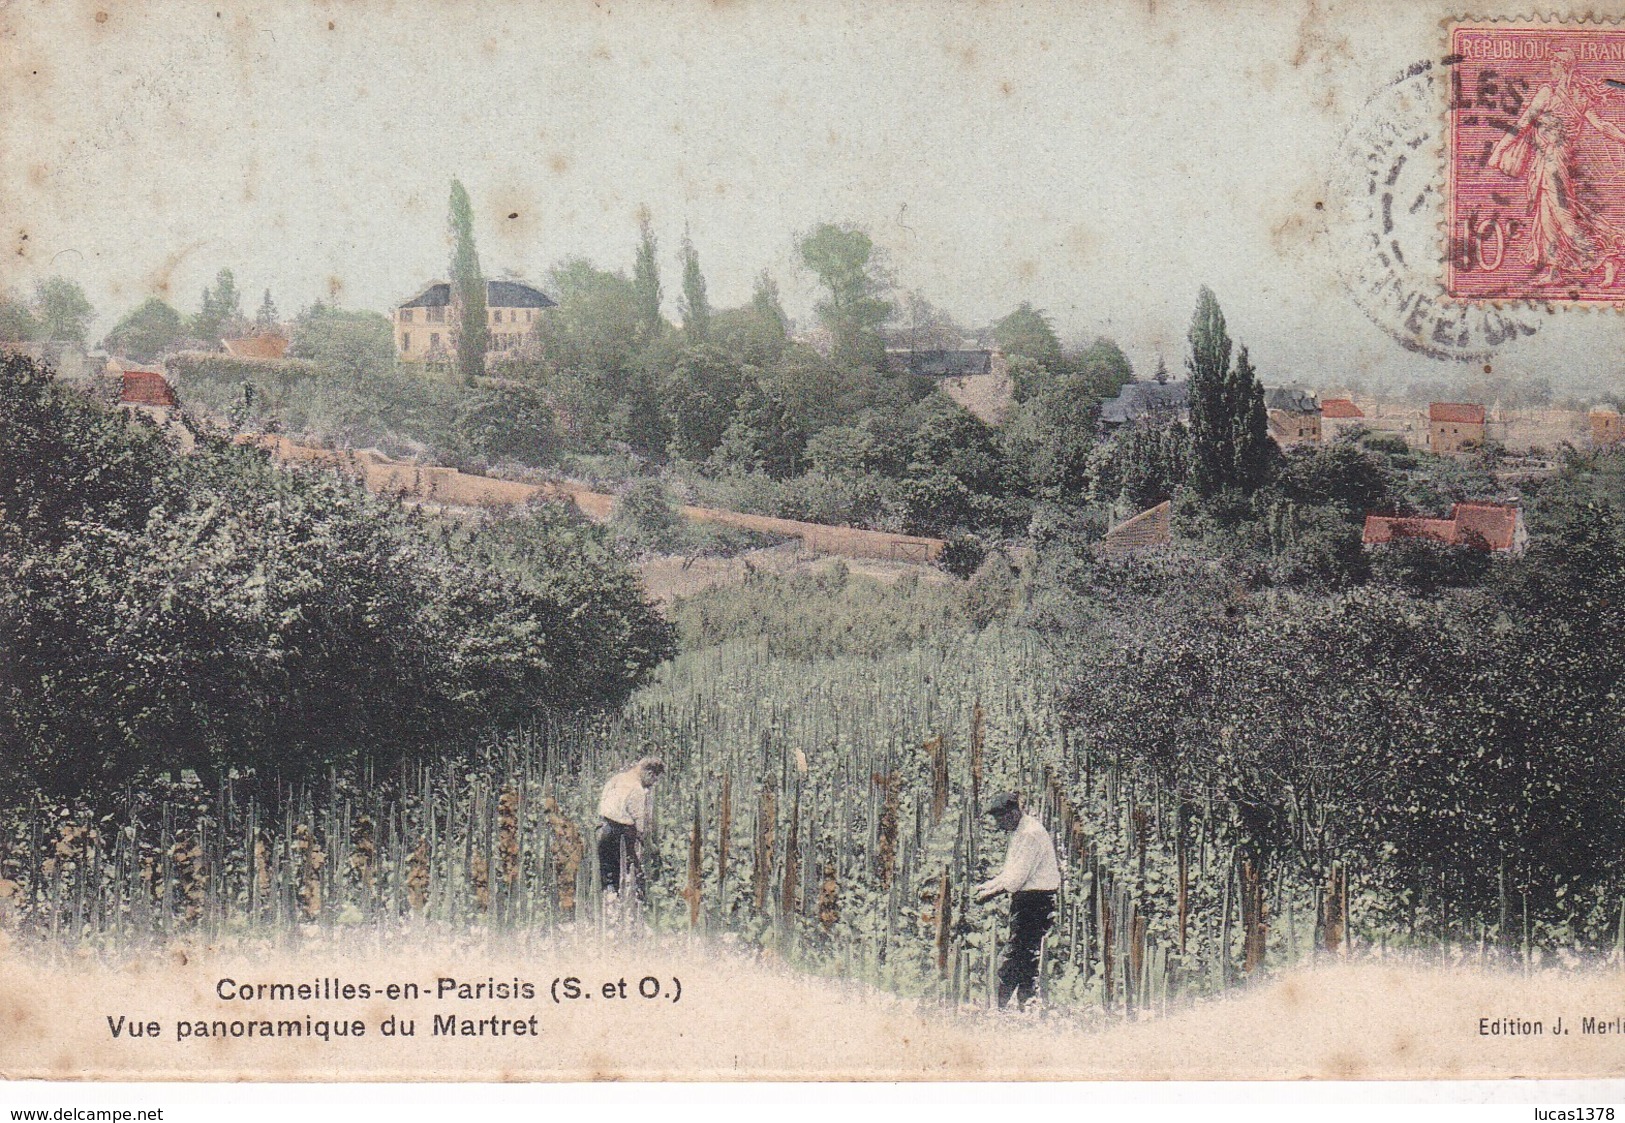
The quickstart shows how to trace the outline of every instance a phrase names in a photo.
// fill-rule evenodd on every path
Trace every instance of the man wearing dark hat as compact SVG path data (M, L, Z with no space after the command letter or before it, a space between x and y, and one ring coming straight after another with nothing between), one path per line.
M1023 813L1019 798L1013 791L996 795L984 810L1003 831L1012 832L1003 868L997 876L977 887L974 894L980 904L1002 893L1010 894L1011 938L1000 972L996 1004L1002 1009L1013 994L1022 1006L1035 996L1042 940L1053 924L1060 873L1052 838L1037 817Z

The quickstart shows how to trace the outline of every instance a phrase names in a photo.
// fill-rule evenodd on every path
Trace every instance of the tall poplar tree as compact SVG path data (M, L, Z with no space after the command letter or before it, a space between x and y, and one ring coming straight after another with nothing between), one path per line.
M1209 498L1228 488L1249 496L1265 482L1274 450L1268 432L1263 390L1244 345L1231 365L1232 344L1220 306L1210 289L1202 287L1189 335L1190 353L1186 361L1190 380L1190 460L1192 484L1199 495Z
M1263 388L1250 361L1247 346L1241 345L1228 381L1227 394L1233 433L1233 456L1232 481L1244 494L1251 494L1264 484L1268 474L1274 450L1268 431L1268 423Z
M690 342L697 343L705 342L709 338L711 312L704 278L693 243L685 229L681 250L682 270L682 290L679 302L679 313L683 322L683 332Z
M1213 292L1204 285L1198 293L1198 303L1188 335L1190 350L1186 363L1189 378L1191 479L1196 492L1203 497L1215 496L1229 482L1234 462L1233 425L1228 405L1227 385L1232 345L1221 308Z
M652 229L650 211L645 207L639 211L639 242L634 265L633 283L640 333L645 344L661 335L664 324L661 314L662 291L657 258L657 241Z
M456 362L459 374L469 383L484 373L489 332L485 282L481 270L474 238L471 201L466 190L459 180L452 179L449 206L449 231L452 244L451 272L452 300L459 310Z

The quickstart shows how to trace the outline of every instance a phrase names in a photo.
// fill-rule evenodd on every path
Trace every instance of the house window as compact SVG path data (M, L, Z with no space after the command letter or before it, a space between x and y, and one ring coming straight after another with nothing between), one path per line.
M440 333L431 333L430 338L430 349L433 350L439 349L440 345Z
M400 320L403 324L412 322L413 316L411 308L402 308L400 311Z
M525 322L528 324L532 322L532 317L533 313L531 309L527 309L525 315Z
M401 336L401 350L404 352L410 351L411 345L411 338L410 333L403 332Z

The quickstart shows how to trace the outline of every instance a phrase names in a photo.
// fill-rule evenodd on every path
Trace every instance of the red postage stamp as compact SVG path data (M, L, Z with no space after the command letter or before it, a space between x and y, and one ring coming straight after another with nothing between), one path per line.
M1587 303L1625 302L1625 29L1603 26L1485 23L1453 26L1450 45L1448 294L1454 298Z

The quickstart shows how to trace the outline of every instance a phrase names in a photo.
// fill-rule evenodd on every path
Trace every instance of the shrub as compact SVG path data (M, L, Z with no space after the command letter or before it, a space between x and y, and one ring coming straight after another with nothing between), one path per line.
M683 522L682 515L673 504L662 482L652 477L632 481L622 491L616 503L612 524L615 535L636 552L648 553L672 552L678 548Z
M452 750L487 729L538 713L613 705L626 697L668 651L669 639L629 573L587 534L553 523L530 539L544 560L527 572L498 564L508 557L443 532L335 475L279 471L260 452L205 438L194 455L180 456L149 426L77 399L26 360L8 357L0 367L0 439L28 456L0 458L0 566L13 577L0 587L0 646L7 654L0 704L0 755L31 785L56 796L113 797L119 784L147 773L188 767L212 778L234 769L299 778L368 759L385 766L402 757Z
M948 541L937 560L937 566L956 577L968 578L977 571L987 556L987 549L975 535L962 535Z

